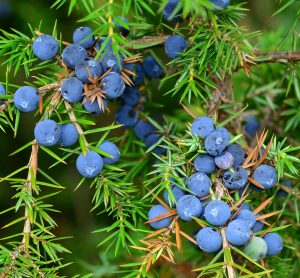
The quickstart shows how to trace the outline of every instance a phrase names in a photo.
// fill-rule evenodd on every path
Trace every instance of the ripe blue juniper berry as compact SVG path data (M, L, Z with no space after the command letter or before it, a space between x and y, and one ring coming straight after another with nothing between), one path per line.
M31 112L35 110L38 106L40 101L37 90L35 88L28 86L23 86L16 91L14 95L14 104L19 111L24 112Z
M154 205L149 211L148 216L148 220L150 221L155 218L160 216L168 212L168 211L166 208L161 205ZM170 219L171 218L167 217L160 220L150 222L151 227L152 227L155 229L160 229L168 227L170 224Z
M163 11L163 15L164 19L173 22L177 22L181 20L181 17L175 12L176 10L176 8L179 2L179 0L169 0ZM180 13L182 11L176 11Z
M62 84L61 87L61 94L64 99L71 103L79 102L82 101L83 97L83 93L84 87L82 81L81 81L75 77L70 77L66 79L65 79Z
M255 233L261 231L263 229L264 225L261 221L257 220L254 224L252 228L253 233ZM256 214L256 217L260 216L260 214Z
M282 251L283 245L283 241L281 237L276 233L267 233L263 238L265 241L267 245L267 255L270 256L274 256L278 254Z
M163 197L165 202L171 207L176 206L176 203L179 199L185 195L186 193L183 189L175 185L171 185L171 190L176 202L175 203L173 203L167 189L164 192Z
M249 224L246 221L238 219L236 219L231 221L228 225L226 229L226 238L230 244L237 246L241 246L245 244L250 238L251 232Z
M179 35L172 35L174 36L170 36L165 42L165 46L164 44L166 54L169 58L174 59L182 55L182 53L186 48L188 45L188 44L187 40L183 37Z
M162 68L158 63L153 56L146 56L148 57L144 58L143 65L144 70L146 75L149 77L153 78L157 78L161 77L163 73L163 69Z
M253 174L253 178L255 181L260 183L265 189L269 189L275 185L277 181L278 178L276 170L274 167L268 165L262 164L256 168Z
M214 253L220 250L222 246L222 238L219 232L209 227L205 227L201 229L196 236L196 240L201 250L202 250L206 253Z
M256 132L259 128L259 121L253 116L246 116L244 119L245 122L244 129L247 135L251 136L255 135Z
M39 121L34 130L34 133L36 141L41 145L46 146L53 146L57 144L60 139L61 131L60 127L55 121L51 120L47 120Z
M213 156L209 155L205 154L207 155L198 155L194 160L194 166L195 170L206 174L210 174L214 172L215 172L216 169L215 160Z
M177 200L176 209L179 217L183 220L188 222L193 220L192 216L193 217L199 217L201 213L202 209L202 205L199 199L193 195L188 194L183 196Z
M232 166L235 167L239 166L244 162L245 158L245 153L241 146L237 144L230 144L227 149L227 152L231 153L234 159L233 164Z
M76 77L84 83L90 83L90 78L99 78L102 74L103 73L101 64L97 61L96 61L91 57L86 57L79 61L75 68L75 73Z
M239 211L235 218L236 219L238 219L246 221L250 228L254 228L253 227L256 222L256 218L252 211L245 209L243 209Z
M196 196L198 197L202 197L207 196L212 185L212 183L210 179L206 174L198 172L196 172L196 173L190 176L188 180L187 188Z
M64 124L60 125L60 133L59 144L62 146L71 146L77 143L79 136L78 132L74 124L70 123L68 124Z
M233 166L234 160L234 158L230 152L225 152L224 154L219 156L215 157L215 164L221 169L225 170L229 169Z
M79 155L76 161L76 167L79 173L84 177L89 178L93 178L95 177L102 171L103 167L103 160L101 156L97 153L93 151L87 151L86 156L82 153Z
M214 200L210 202L206 206L205 210L205 214L204 215L207 222L215 226L222 226L228 221L231 216L230 208L227 203L221 200Z
M108 71L110 69L118 73L120 73L123 67L123 60L121 56L120 55L118 59L116 56L110 49L101 60L100 58L100 62L102 67L104 71Z
M70 45L69 45L63 50L62 55L62 59L66 66L70 68L71 69L75 69L76 66L79 62L80 61L88 56L87 52L85 49L85 48L78 44L72 44Z
M100 150L108 154L113 157L103 157L103 160L104 164L110 164L108 165L115 164L120 158L120 152L118 148L114 143L108 141L104 141L99 147Z
M93 30L91 28L84 26L83 26L76 29L73 34L73 42L76 44L78 44L87 49L88 49L93 46L95 42L95 38L93 34Z
M118 16L116 21L116 19L114 19L115 22L120 21L122 22L122 26L121 24L116 24L117 27L120 33L125 37L129 34L130 30L123 25L128 23L128 19L124 17Z
M90 113L98 115L103 114L107 108L107 102L104 98L104 100L102 100L103 108L100 107L97 101L92 102L88 100L84 100L83 103L85 110Z
M103 78L101 82L102 82L103 87L102 88L106 93L107 98L110 99L114 99L119 97L122 96L123 93L125 89L125 84L121 77L118 73L114 72L111 72Z
M33 43L32 48L34 55L41 60L48 60L54 58L56 54L57 54L59 49L59 45L56 39L53 37L49 35L43 34L36 38Z

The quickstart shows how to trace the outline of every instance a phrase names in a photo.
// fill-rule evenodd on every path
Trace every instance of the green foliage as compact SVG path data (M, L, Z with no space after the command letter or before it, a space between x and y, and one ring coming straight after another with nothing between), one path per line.
M14 28L1 30L0 41L1 69L5 76L1 81L7 93L0 97L3 102L0 106L0 129L9 136L11 131L17 140L27 126L23 123L25 117L13 105L13 96L16 89L26 84L37 88L42 101L39 111L31 116L31 123L45 119L55 119L59 124L74 123L79 133L79 143L73 147L51 148L40 146L31 138L22 143L18 142L11 153L12 157L27 156L26 161L21 159L10 173L1 174L0 182L11 194L11 202L0 213L4 221L0 249L0 277L82 277L190 277L193 270L200 277L227 277L226 269L232 266L235 277L296 277L300 268L298 254L300 238L295 228L299 225L299 130L300 122L299 105L300 97L299 78L299 22L300 8L298 0L278 0L273 11L273 17L281 22L281 16L291 17L291 26L269 31L248 31L243 25L251 15L244 3L233 3L227 9L214 11L215 6L208 0L181 0L171 16L181 12L182 21L176 25L162 19L162 12L168 1L125 0L121 1L57 0L50 3L55 11L62 10L75 22L92 27L97 40L104 37L104 42L94 55L97 60L105 55L110 41L115 55L139 60L139 56L153 55L166 73L160 82L149 79L140 88L146 101L141 104L139 115L156 127L160 140L147 149L145 142L138 139L133 130L125 129L111 118L116 108L116 103L112 104L111 114L99 120L85 111L80 104L69 104L60 97L60 86L63 79L74 74L63 67L59 55L70 36L60 31L64 22L60 18L49 27L41 23L37 26L28 25L27 32ZM192 231L208 224L205 220L196 219L196 226L179 224L175 209L171 212L173 219L170 229L155 234L146 222L149 206L167 190L173 205L176 201L171 190L172 184L186 190L184 181L193 171L192 162L197 155L205 153L202 139L192 136L190 130L191 117L211 115L219 126L227 126L232 134L231 143L237 142L243 145L248 154L258 144L256 136L243 136L243 116L253 114L262 121L258 136L266 129L270 130L267 140L272 141L265 161L276 166L279 178L287 177L293 180L293 185L284 199L275 196L282 187L280 179L275 188L265 193L252 193L245 199L255 209L263 203L264 214L275 212L271 226L255 234L260 236L267 231L280 231L284 237L285 248L282 256L267 259L264 263L256 262L239 249L229 245L213 256L202 256L194 246ZM70 186L76 192L88 188L90 213L97 219L94 230L90 230L84 245L90 240L101 253L97 261L77 261L78 254L69 257L73 247L66 247L73 234L68 227L65 232L59 215L66 213L56 207L56 202ZM74 162L79 154L92 150L105 157L110 155L98 149L99 144L108 139L120 147L122 160L115 165L105 165L100 175L91 180L83 178L69 185L64 179L57 181L61 169L74 169ZM39 62L30 48L35 37L49 29L60 45L59 53L54 60ZM167 60L163 50L164 41L172 34L180 34L188 40L190 46L176 60ZM126 38L119 33L117 24L131 30ZM152 153L157 146L167 149L165 156ZM238 194L233 194L234 205L242 199ZM91 273L85 275L77 274L77 269ZM217 192L211 191L212 198L216 198ZM123 21L122 16L129 18L129 22ZM80 265L73 272L72 265ZM214 183L219 178L213 174ZM75 204L81 210L81 202Z

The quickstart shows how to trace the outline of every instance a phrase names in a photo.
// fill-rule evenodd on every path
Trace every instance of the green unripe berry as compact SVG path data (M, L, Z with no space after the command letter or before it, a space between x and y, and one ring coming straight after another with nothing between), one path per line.
M243 250L245 254L252 258L254 261L258 261L262 259L266 256L267 252L267 245L264 239L260 238L261 237L254 236L251 241L248 242Z

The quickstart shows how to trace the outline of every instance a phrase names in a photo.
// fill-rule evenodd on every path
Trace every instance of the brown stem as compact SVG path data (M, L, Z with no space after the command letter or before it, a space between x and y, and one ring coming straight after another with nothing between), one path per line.
M253 60L256 64L265 63L283 62L284 63L292 62L296 62L300 61L300 51L287 51L285 52L273 52L259 53L255 53Z
M38 88L38 93L45 93L52 90L56 90L60 88L61 84L61 82L54 82L54 83Z
M134 45L141 45L145 44L154 43L157 45L163 44L169 36L170 35L160 35L158 36L153 36L145 37L141 39L139 39L128 41L128 46L125 47L126 49L133 50L139 47L132 46Z
M71 121L75 126L78 132L78 134L84 138L84 141L87 148L88 148L89 145L84 135L84 132L81 127L78 123L77 120L76 115L75 115L71 105L68 103L70 102L64 101L65 106L67 110L67 112Z
M233 96L232 87L231 81L229 76L226 76L224 80L223 81L216 77L213 77L213 79L216 84L218 88L214 93L213 98L209 103L206 108L207 108L208 112L207 112L209 116L214 116L215 113L219 110L219 106L223 103L231 101Z
M29 167L26 185L25 186L23 190L27 191L27 195L32 195L33 187L32 180L35 180L36 178L37 169L38 165L38 151L39 147L35 139L32 143L32 148L31 155L29 161L28 167ZM29 211L29 207L26 203L25 206L25 220L23 230L23 236L22 243L24 247L26 255L28 256L29 254L29 247L31 228L31 223Z

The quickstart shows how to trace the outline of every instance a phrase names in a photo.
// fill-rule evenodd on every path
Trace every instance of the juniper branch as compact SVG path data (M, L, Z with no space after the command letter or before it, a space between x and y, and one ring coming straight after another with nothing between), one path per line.
M38 151L39 147L35 139L32 143L32 149L29 161L28 167L29 167L26 185L23 189L30 195L32 195L33 186L32 181L36 179L37 168L38 162ZM29 245L31 229L31 223L29 210L30 210L28 204L25 204L25 221L23 231L23 235L22 244L23 244L25 248L25 252L28 257L29 254Z

